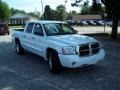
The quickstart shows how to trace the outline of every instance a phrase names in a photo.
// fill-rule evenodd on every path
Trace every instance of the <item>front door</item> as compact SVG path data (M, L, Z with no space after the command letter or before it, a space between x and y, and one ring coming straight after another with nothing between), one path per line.
M46 45L45 42L46 39L45 39L42 27L40 23L36 23L34 29L33 30L33 34L32 38L33 46L35 53L41 56L44 56L45 51L44 53L45 49L44 51Z

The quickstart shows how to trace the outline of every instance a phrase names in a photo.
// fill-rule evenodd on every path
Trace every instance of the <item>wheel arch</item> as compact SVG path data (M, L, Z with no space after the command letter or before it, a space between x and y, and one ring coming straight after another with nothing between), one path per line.
M48 60L49 56L50 51L51 52L55 52L57 55L58 53L55 49L48 47L46 50L46 57Z
M18 42L20 43L19 37L18 39L16 36L15 41L15 43Z

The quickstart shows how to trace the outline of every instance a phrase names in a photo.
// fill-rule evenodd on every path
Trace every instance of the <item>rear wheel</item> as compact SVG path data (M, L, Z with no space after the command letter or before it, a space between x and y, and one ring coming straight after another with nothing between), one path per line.
M15 45L16 53L20 55L22 55L24 52L24 50L21 45L19 41L16 41Z
M56 52L52 51L49 53L48 62L49 60L49 68L51 73L55 74L59 72L61 67L61 66L58 55Z

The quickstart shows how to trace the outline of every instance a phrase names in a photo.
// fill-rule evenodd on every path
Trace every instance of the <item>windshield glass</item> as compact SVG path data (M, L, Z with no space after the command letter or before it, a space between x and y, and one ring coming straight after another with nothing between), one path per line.
M62 35L71 34L75 34L78 32L76 31L71 27L67 24L59 23L48 23L43 25L46 33L46 35L50 36L57 35Z

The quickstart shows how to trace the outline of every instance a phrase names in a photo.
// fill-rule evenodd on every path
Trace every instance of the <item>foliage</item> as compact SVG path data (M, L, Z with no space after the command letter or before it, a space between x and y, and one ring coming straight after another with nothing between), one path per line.
M90 6L89 10L89 14L98 14L103 15L105 12L105 7L103 5L102 7L100 3L98 7L99 8L94 9L96 8L92 5L93 6Z
M117 39L117 35L118 25L118 21L120 17L120 7L119 3L120 5L120 0L93 0L92 9L93 10L96 12L98 12L98 10L100 10L101 5L100 1L105 5L106 9L107 17L112 18L113 22L111 36L112 39ZM78 2L79 3L83 0L75 0L75 3L72 3L72 6L79 6Z
M112 30L111 35L112 40L113 39L117 39L118 37L117 33L118 27L118 21L120 17L120 7L119 3L120 5L120 0L101 0L102 2L106 7L106 9L108 17L112 18L113 22Z
M69 12L73 15L77 15L78 13L77 12L73 10L74 11Z
M45 6L44 14L43 14L41 19L48 20L58 20L62 21L66 20L67 16L67 13L65 9L64 5L61 5L57 6L56 10L50 9L52 8L48 5Z
M82 15L87 14L104 14L105 12L105 7L100 4L99 5L95 5L97 4L93 2L93 3L90 7L89 5L89 1L88 0L85 2L84 3L81 8L81 14L84 14Z
M40 12L39 12L35 11L37 12L33 12L27 13L27 14L33 17L40 18Z
M0 1L0 22L4 22L8 21L10 14L9 6L4 2L1 0Z
M79 13L77 13L77 12L73 10L74 11L70 11L70 13L67 13L67 20L72 20L73 16L79 15Z
M30 12L28 13L23 10L20 10L12 8L10 10L11 16L19 12L20 13L27 14L31 16L36 18L40 18L40 12L35 11L37 12Z
M67 16L67 13L64 5L59 5L59 7L58 5L56 9L57 13L57 20L63 21L66 20Z
M68 13L67 21L68 20L72 20L73 16L72 13Z
M81 8L81 14L89 14L90 9L89 2L88 0L85 2L84 3Z
M54 11L51 9L49 5L46 5L44 10L43 19L48 20L53 20L53 15Z
M15 15L14 14L19 12L20 13L25 13L23 14L27 13L23 10L20 10L12 8L10 8L11 15Z

